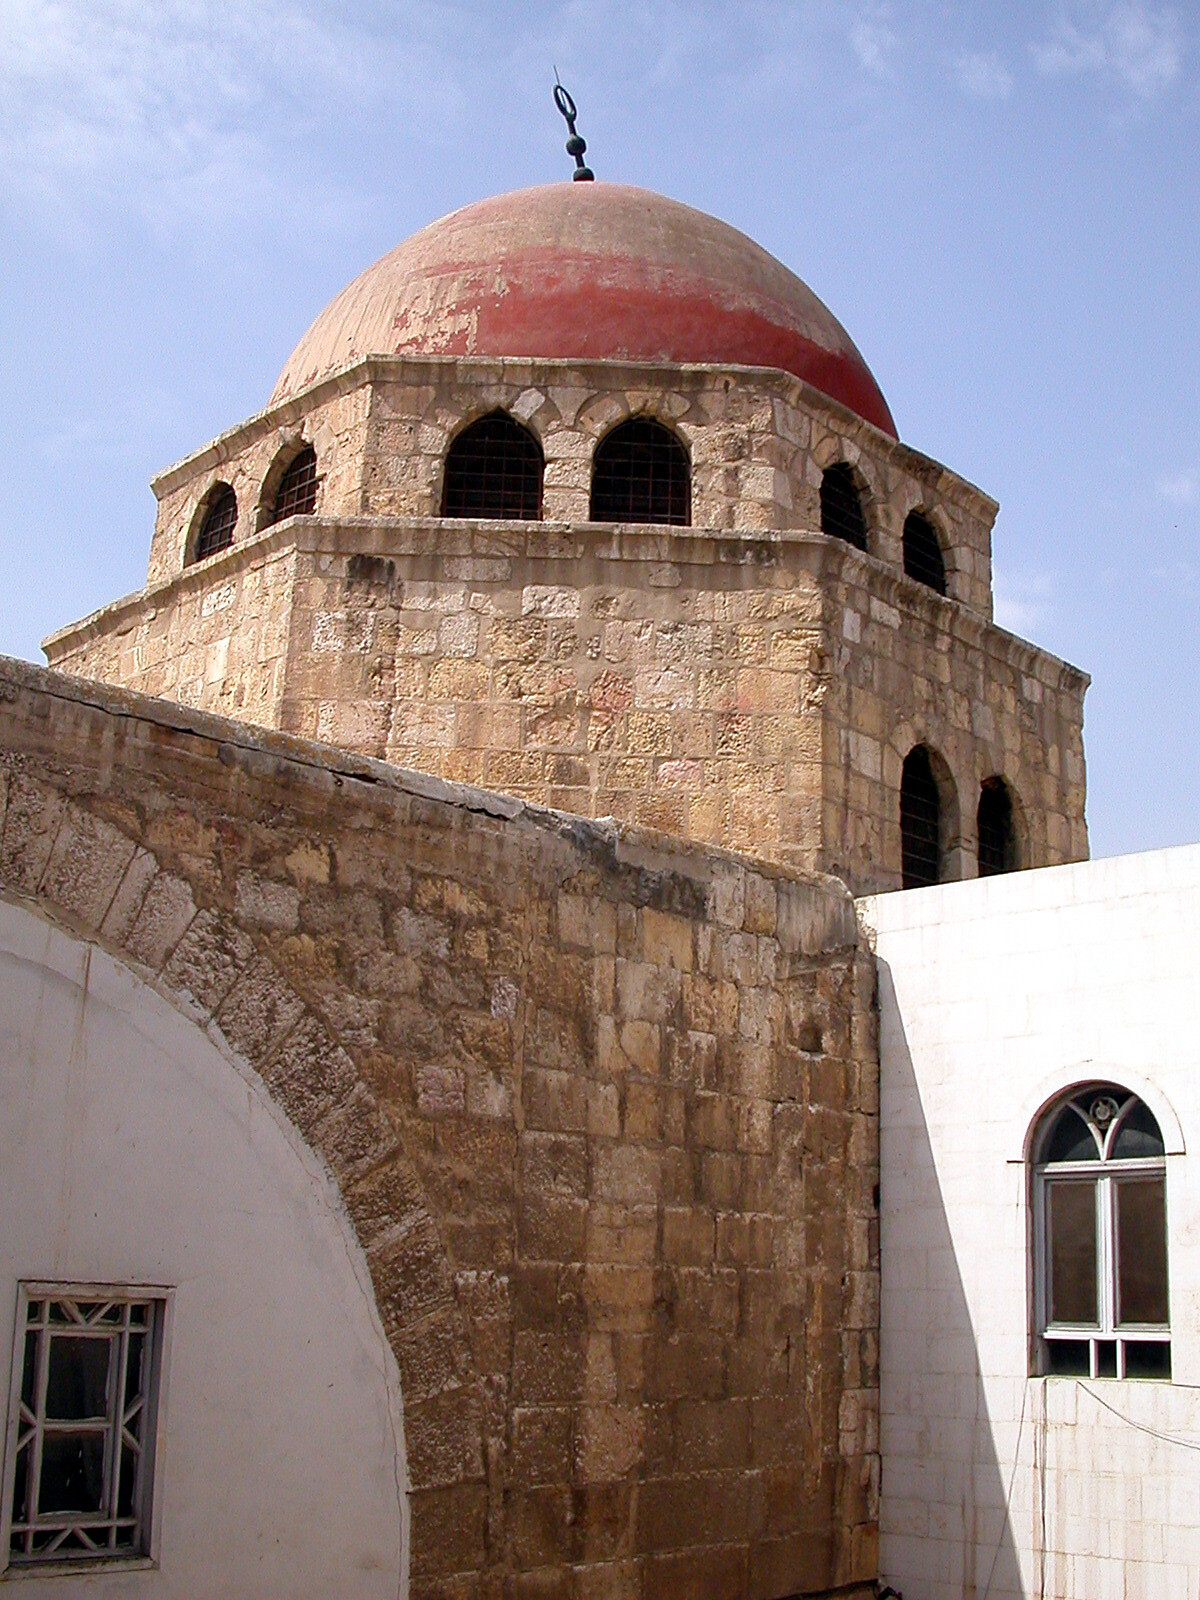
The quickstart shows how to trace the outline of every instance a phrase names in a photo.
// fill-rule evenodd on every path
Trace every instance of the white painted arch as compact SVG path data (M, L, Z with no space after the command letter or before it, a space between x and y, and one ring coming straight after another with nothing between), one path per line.
M127 967L23 906L0 902L0 1395L7 1404L18 1282L32 1280L168 1286L173 1292L160 1456L154 1568L40 1576L28 1592L52 1600L85 1595L101 1600L209 1600L236 1595L265 1600L403 1600L407 1593L408 1509L400 1388L395 1360L379 1323L367 1267L333 1180L248 1067Z

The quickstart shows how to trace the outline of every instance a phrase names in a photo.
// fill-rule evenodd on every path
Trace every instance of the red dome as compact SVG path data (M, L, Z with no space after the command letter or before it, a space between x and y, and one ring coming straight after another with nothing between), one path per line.
M749 238L715 218L647 191L606 183L561 183L510 193L460 209L416 234L358 277L316 319L286 364L272 396L273 404L367 355L414 354L745 365L789 371L896 438L891 412L868 368L844 329L801 280Z

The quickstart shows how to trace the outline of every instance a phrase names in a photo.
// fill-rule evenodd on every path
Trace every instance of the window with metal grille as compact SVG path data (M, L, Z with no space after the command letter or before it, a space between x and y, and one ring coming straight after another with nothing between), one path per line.
M825 470L822 477L820 492L821 531L842 540L863 551L867 551L867 530L861 499L852 469L848 463L836 463Z
M237 502L235 493L228 484L221 483L214 486L207 495L192 559L199 561L231 545L237 517Z
M280 480L268 526L293 515L309 515L315 509L317 486L316 456L312 446L306 446L289 464Z
M978 869L980 877L1015 871L1018 865L1012 796L1003 778L990 777L981 786L977 815L978 853Z
M1111 1083L1091 1083L1073 1090L1046 1113L1033 1144L1034 1169L1033 1204L1038 1373L1095 1377L1169 1379L1171 1372L1165 1188L1165 1147L1157 1121L1146 1105L1127 1090Z
M941 859L940 840L941 818L940 796L928 749L921 744L911 751L903 764L900 801L902 860L902 884L905 889L931 885L939 882Z
M670 429L653 419L637 418L615 426L597 446L593 462L590 519L597 522L691 525L691 480L689 456L683 444Z
M36 1284L24 1284L19 1297L5 1470L5 1555L10 1567L57 1563L84 1565L102 1559L146 1557L150 1552L154 1458L166 1297L142 1290Z
M442 516L512 520L537 520L541 518L544 468L543 450L532 433L505 413L498 410L472 423L456 436L446 456L441 512Z
M944 596L947 591L945 565L938 535L931 522L920 511L912 511L906 518L903 530L903 562L906 575Z

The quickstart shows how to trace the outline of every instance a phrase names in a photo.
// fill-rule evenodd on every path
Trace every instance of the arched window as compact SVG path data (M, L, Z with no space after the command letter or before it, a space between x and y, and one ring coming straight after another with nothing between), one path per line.
M1170 1377L1170 1366L1164 1140L1149 1108L1129 1091L1111 1083L1092 1083L1074 1090L1046 1114L1034 1140L1034 1254L1039 1372L1090 1377Z
M835 463L824 471L820 488L821 531L842 540L863 551L867 551L867 529L860 496L852 467L847 463Z
M1012 795L1005 781L1001 777L993 776L985 780L981 787L977 816L978 854L978 871L980 877L1015 871L1019 866Z
M905 574L944 596L947 591L945 566L940 542L936 530L928 518L919 511L912 511L906 518L903 529L903 561Z
M941 805L939 791L928 748L918 744L909 754L903 763L900 802L902 862L902 884L905 889L932 885L939 881L941 874Z
M271 512L264 526L272 525L294 515L309 515L315 510L317 487L316 457L313 446L304 447L291 461L279 482Z
M207 493L191 559L197 562L231 545L237 517L237 500L233 490L227 483L218 483Z
M592 477L590 519L595 522L689 525L691 520L690 461L685 447L671 430L653 419L637 418L615 426L595 449Z
M459 433L450 446L445 463L441 512L442 516L514 520L537 520L541 518L544 463L542 448L532 433L504 412L498 410L470 424Z

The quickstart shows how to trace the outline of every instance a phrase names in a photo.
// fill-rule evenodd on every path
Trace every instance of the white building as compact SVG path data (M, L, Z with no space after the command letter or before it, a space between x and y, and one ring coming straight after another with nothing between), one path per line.
M882 1480L881 1572L909 1600L1194 1600L1200 1588L1200 1168L1200 848L1192 847L921 889L859 902L877 937L881 1039ZM1133 1152L1132 1164L1108 1166L1086 1148L1093 1135L1073 1110L1055 1143L1055 1112L1073 1099L1099 1122L1107 1153ZM1150 1112L1120 1145L1118 1118L1137 1114L1138 1102ZM1058 1166L1058 1191L1044 1161L1065 1155L1085 1158ZM1166 1228L1155 1213L1165 1170ZM1155 1122L1165 1154L1153 1156Z

